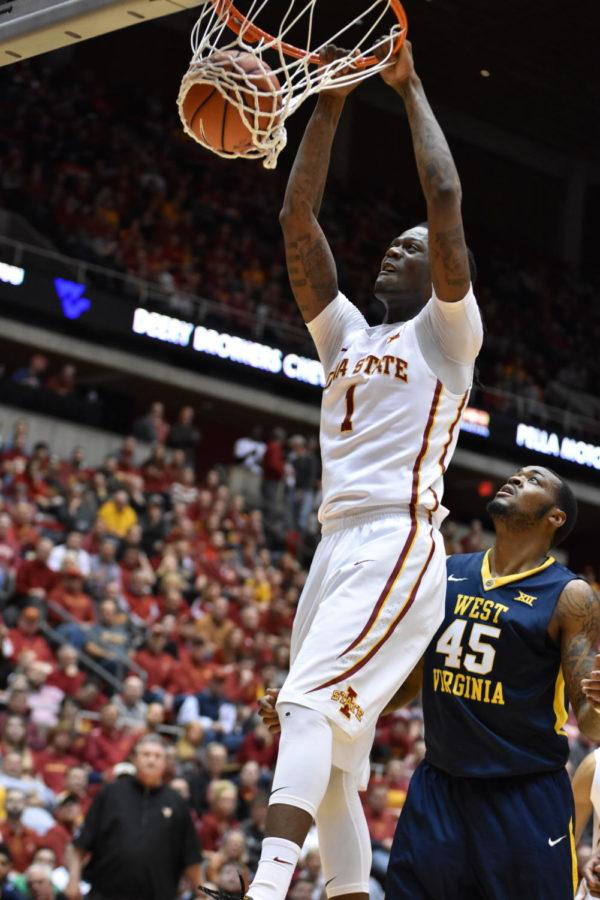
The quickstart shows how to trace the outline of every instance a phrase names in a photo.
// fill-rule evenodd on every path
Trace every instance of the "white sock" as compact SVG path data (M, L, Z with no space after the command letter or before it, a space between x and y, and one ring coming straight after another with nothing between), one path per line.
M255 876L248 889L247 894L254 900L285 900L300 855L301 849L297 844L285 839L273 837L263 839L261 856Z

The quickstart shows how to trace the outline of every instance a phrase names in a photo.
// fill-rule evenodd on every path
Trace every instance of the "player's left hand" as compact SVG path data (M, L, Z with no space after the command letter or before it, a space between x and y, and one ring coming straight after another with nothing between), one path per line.
M323 66L333 63L340 58L348 56L349 52L332 44L329 44L323 48L319 55L320 61L320 65ZM329 97L334 96L343 99L355 89L358 85L358 81L348 85L336 86L335 81L331 87L323 89L321 93ZM343 76L353 71L352 62L339 71L335 77Z
M280 733L280 724L278 714L276 708L277 697L279 692L277 690L270 688L259 702L259 715L263 722L271 733Z
M583 871L583 875L587 884L588 890L593 897L600 897L600 854L592 854L592 855L584 867Z
M599 712L600 710L600 653L595 656L595 669L591 671L587 677L581 680L581 689L585 696Z
M405 40L397 56L393 57L389 65L382 69L380 74L385 83L396 89L400 89L415 75L415 71L411 41ZM380 60L384 58L389 50L389 45L383 44L375 49L375 54Z

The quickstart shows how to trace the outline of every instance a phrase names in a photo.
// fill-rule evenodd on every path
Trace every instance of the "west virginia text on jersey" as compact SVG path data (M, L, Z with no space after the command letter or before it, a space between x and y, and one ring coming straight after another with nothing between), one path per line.
M425 654L423 697L428 762L454 776L487 777L524 775L560 769L567 762L568 746L564 725L566 720L566 698L560 662L560 647L548 636L548 625L563 588L577 576L551 558L538 568L511 576L493 578L489 571L488 554L479 553L449 557L445 618Z

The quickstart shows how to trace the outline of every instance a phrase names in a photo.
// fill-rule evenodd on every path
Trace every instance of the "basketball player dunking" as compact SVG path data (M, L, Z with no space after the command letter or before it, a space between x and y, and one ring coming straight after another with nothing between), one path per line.
M368 759L377 717L420 658L442 618L445 592L445 553L438 527L447 512L441 505L444 473L452 457L482 335L482 324L474 296L461 216L461 188L450 151L414 69L411 48L407 42L396 60L381 75L404 101L427 210L428 225L414 227L394 239L386 252L374 290L387 309L386 324L370 328L358 308L339 292L334 258L317 219L326 180L332 142L348 89L337 89L321 94L305 133L290 176L281 217L290 280L294 295L314 340L326 374L321 417L323 500L319 515L324 530L293 623L290 672L278 698L281 739L260 863L247 893L254 900L284 900L308 829L316 818L328 896L367 899L371 855L369 835L358 792L368 776Z

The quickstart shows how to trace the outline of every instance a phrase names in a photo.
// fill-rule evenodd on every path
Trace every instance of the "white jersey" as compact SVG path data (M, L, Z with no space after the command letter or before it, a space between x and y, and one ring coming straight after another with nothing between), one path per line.
M444 303L443 307L456 307L448 315L466 318L465 304L476 311L475 337L468 343L466 359L454 360L455 368L466 371L461 391L450 390L424 357L421 327L432 303L442 304L434 297L418 316L402 324L369 327L363 316L343 295L339 295L308 327L315 341L326 375L321 414L321 448L323 467L323 499L318 518L325 525L343 517L403 511L414 515L417 510L431 513L434 524L439 525L447 512L441 505L444 474L455 450L461 415L469 396L474 360L481 342L481 322L471 290L460 304Z
M600 838L600 749L594 750L595 768L590 793L590 797L593 808L593 829L592 852L596 852L598 850ZM587 889L586 879L582 879L576 895L575 900L594 900L591 894Z

